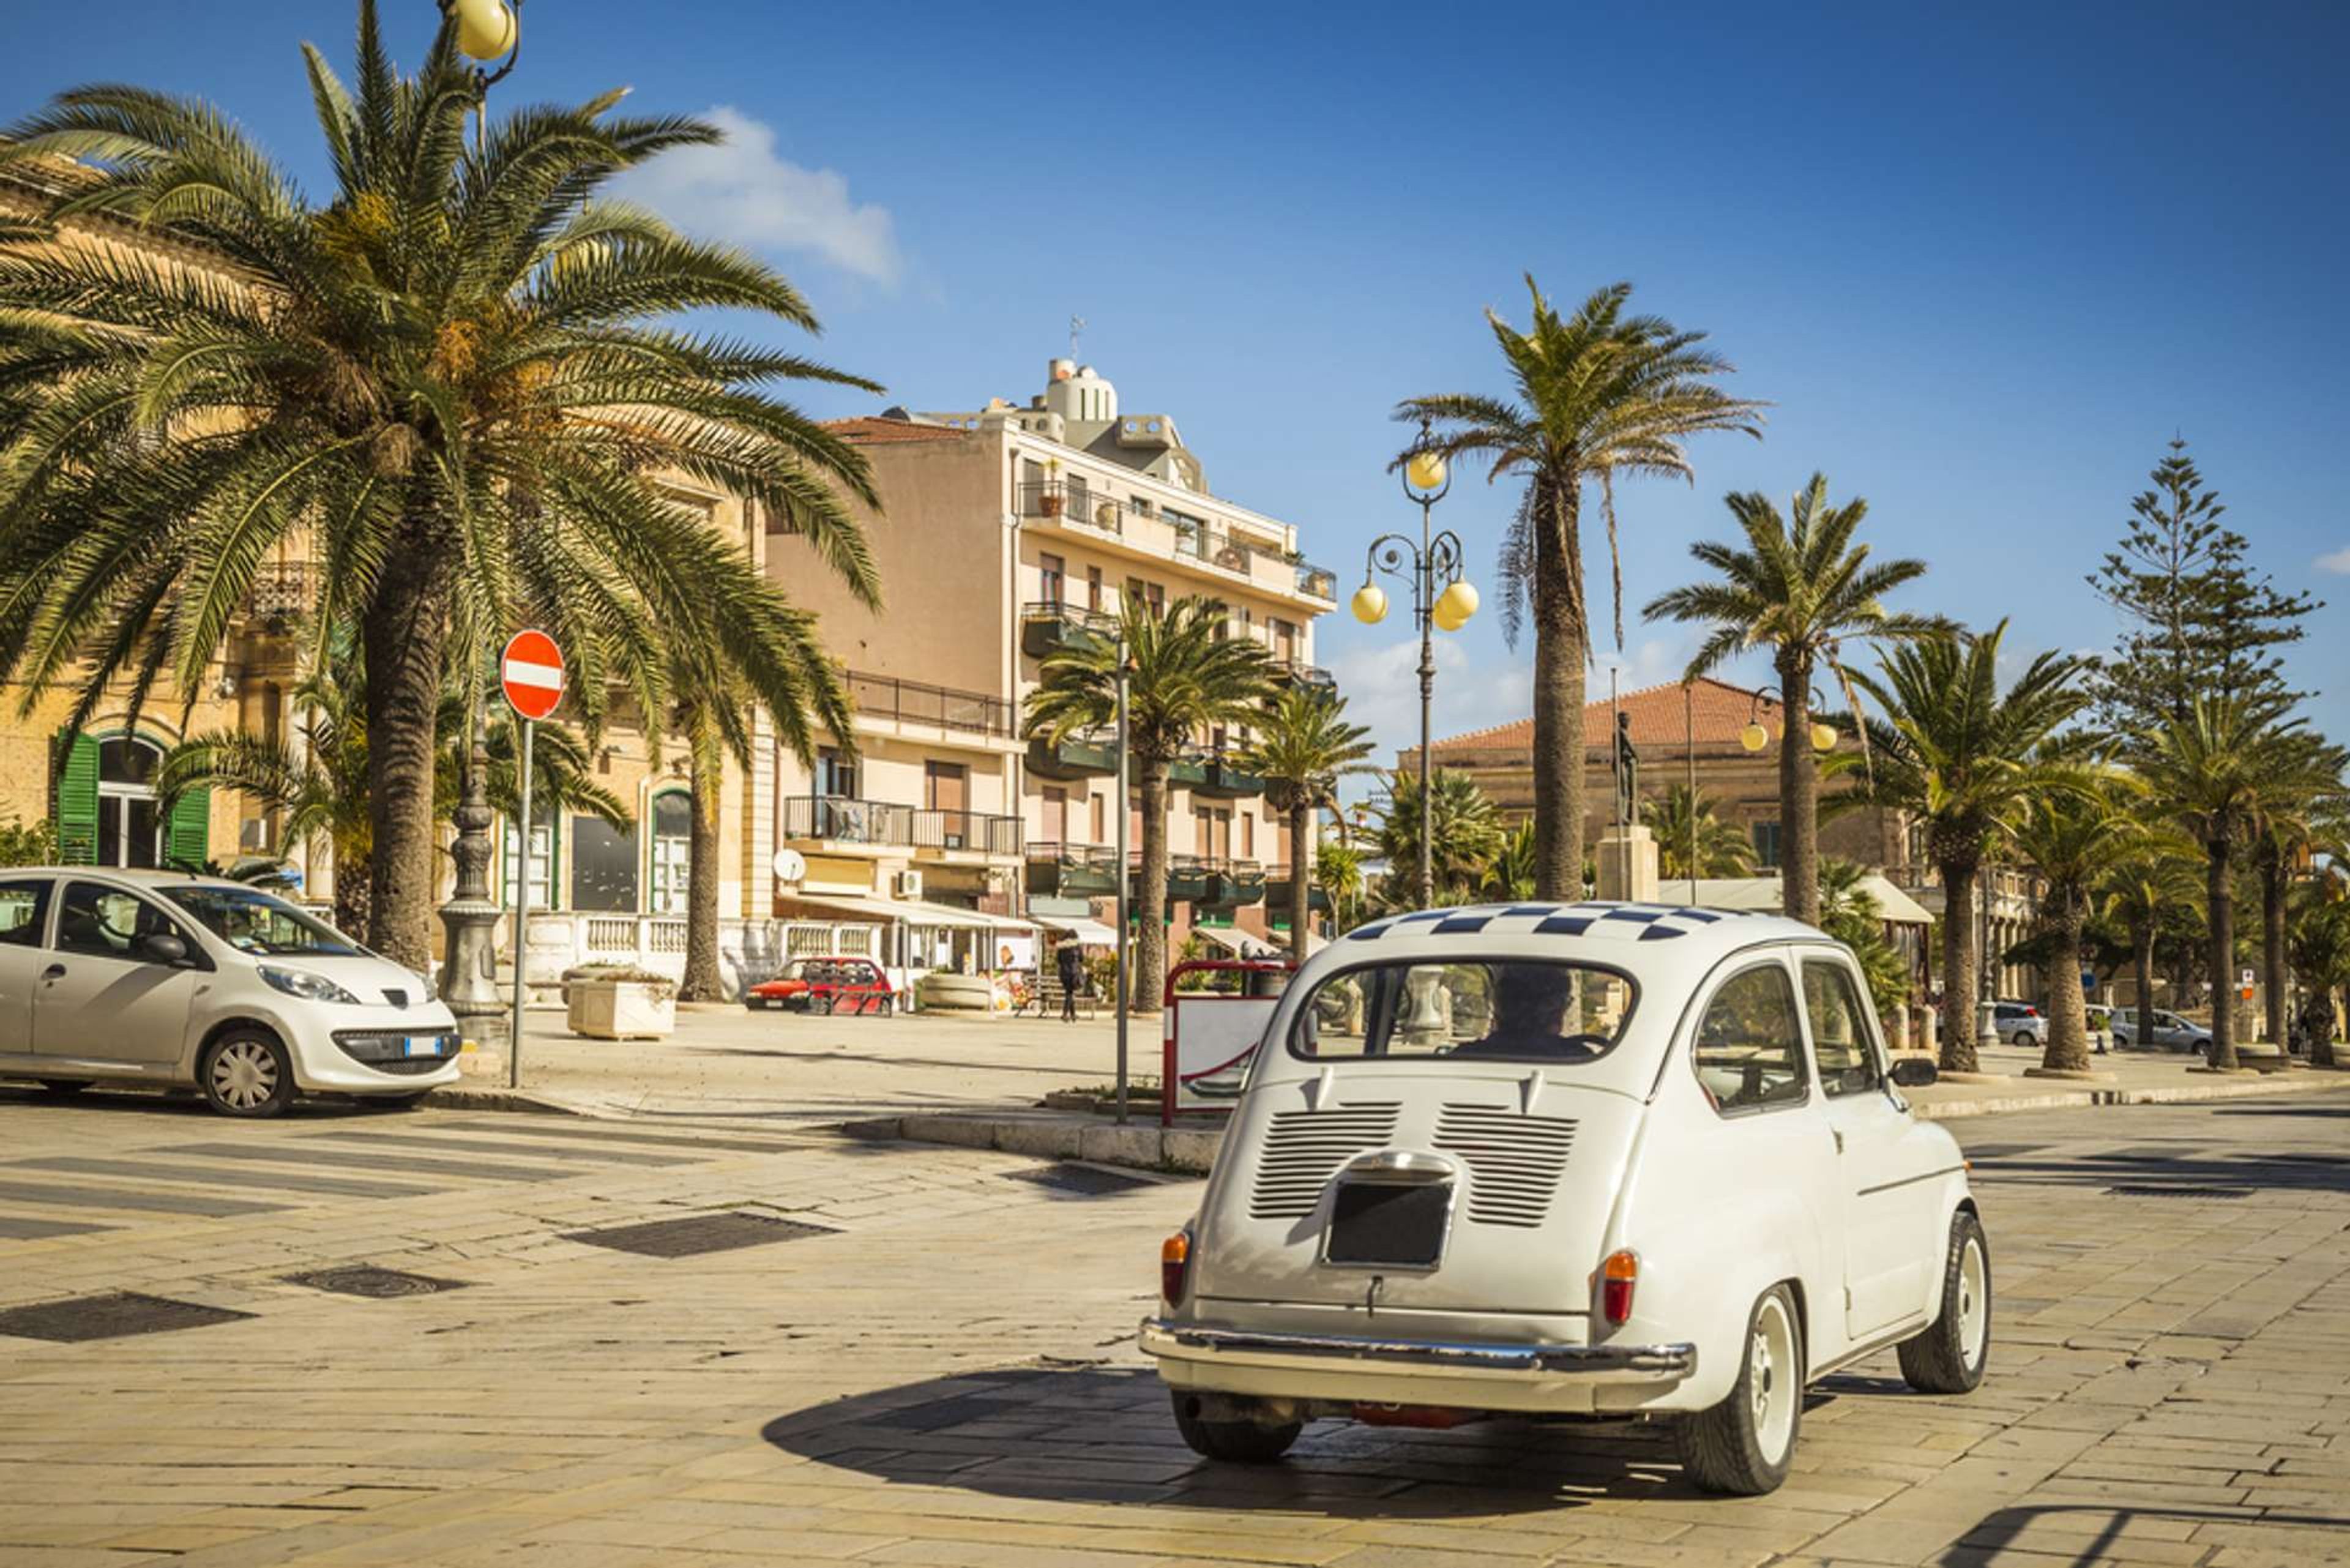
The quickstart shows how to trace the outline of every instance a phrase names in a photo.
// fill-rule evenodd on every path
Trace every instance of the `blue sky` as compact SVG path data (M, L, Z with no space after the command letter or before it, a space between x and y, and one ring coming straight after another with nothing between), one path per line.
M2325 730L2350 738L2350 516L2336 473L2350 419L2344 184L2350 142L2334 69L2350 50L2350 12L2312 5L1835 7L1215 7L1074 14L933 5L889 8L534 0L506 103L633 85L639 109L723 111L736 133L715 202L674 171L649 189L693 225L755 245L802 284L827 324L822 352L920 408L1032 394L1075 313L1089 321L1082 355L1118 382L1125 407L1176 415L1220 494L1302 525L1308 555L1354 582L1373 534L1414 522L1386 472L1396 400L1423 391L1503 389L1482 308L1524 319L1523 271L1562 298L1628 277L1640 306L1706 331L1740 369L1731 386L1773 403L1766 440L1700 439L1695 485L1643 483L1623 493L1628 685L1677 677L1692 639L1637 622L1637 604L1689 575L1688 543L1726 532L1725 491L1790 493L1815 469L1871 503L1870 539L1933 566L1903 602L1980 623L2012 615L2021 647L2104 648L2116 627L2084 585L2173 432L2183 433L2265 568L2332 598L2293 662ZM307 36L345 61L353 12L338 0L250 0L234 9L118 0L102 16L44 6L5 23L0 102L13 115L70 82L116 78L209 95L240 117L306 178L323 178L295 44ZM1437 704L1440 733L1522 715L1530 682L1489 612L1446 648ZM1408 631L1324 619L1320 649L1389 744L1410 734ZM1465 473L1443 507L1493 606L1491 563L1510 496ZM421 54L432 17L427 0L396 0L385 12L403 60ZM821 398L820 412L860 411L868 400Z

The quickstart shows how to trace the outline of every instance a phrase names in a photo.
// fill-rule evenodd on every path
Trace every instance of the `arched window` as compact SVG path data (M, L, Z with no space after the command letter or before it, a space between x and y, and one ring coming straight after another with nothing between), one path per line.
M210 791L203 787L185 792L166 815L152 785L162 751L157 743L119 732L109 736L76 735L68 742L57 778L55 812L61 857L66 863L144 868L171 865L201 868L209 855Z

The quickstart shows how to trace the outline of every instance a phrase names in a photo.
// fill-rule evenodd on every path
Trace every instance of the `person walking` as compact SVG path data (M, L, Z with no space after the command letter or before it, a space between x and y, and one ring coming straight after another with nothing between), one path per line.
M1079 940L1073 934L1065 939L1056 951L1055 958L1059 982L1062 992L1062 1017L1064 1022L1076 1022L1077 992L1083 980L1083 955Z

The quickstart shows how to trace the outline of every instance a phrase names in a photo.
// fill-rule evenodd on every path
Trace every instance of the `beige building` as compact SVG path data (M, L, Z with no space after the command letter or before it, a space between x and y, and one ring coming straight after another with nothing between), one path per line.
M775 888L778 913L813 915L880 898L949 905L988 915L1107 919L1116 890L1114 750L1107 736L1073 736L1056 748L1022 740L1019 719L1045 658L1072 639L1094 636L1129 597L1159 605L1199 594L1223 605L1231 635L1262 642L1294 680L1327 682L1313 663L1313 620L1334 605L1335 579L1300 556L1296 527L1220 500L1169 415L1121 413L1116 389L1090 368L1055 359L1045 390L1022 408L999 400L980 410L918 413L899 410L836 425L870 458L884 509L867 520L886 600L878 615L857 604L796 540L770 535L767 567L797 601L819 611L825 640L848 671L857 711L854 762L828 744L812 770L777 753L774 836L785 855ZM1264 933L1289 871L1284 836L1260 789L1219 755L1242 737L1209 734L1176 772L1170 810L1173 917L1179 926ZM1139 857L1139 809L1129 822L1131 853Z

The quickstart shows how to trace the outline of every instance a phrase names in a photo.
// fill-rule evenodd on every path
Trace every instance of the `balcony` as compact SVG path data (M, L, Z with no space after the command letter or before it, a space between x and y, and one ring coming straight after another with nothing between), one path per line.
M1079 609L1057 601L1037 601L1023 606L1021 617L1021 644L1024 653L1039 660L1068 649L1104 647L1114 640L1118 618L1106 612Z
M1003 698L986 693L947 688L852 670L846 677L851 704L860 717L1010 739L1016 736L1018 728L1016 706Z
M321 576L316 564L306 561L277 561L261 563L244 598L244 613L254 619L281 628L311 612L317 605Z
M1019 514L1024 517L1041 517L1089 527L1112 535L1121 534L1131 509L1128 504L1080 481L1055 481L1018 485Z
M1025 884L1030 896L1077 898L1114 898L1118 893L1115 850L1102 846L1041 841L1029 844Z
M912 849L917 851L1017 857L1022 851L1022 819L951 808L931 808L840 796L796 796L785 799L783 836L786 842L834 848Z
M1205 907L1227 909L1257 904L1265 898L1268 884L1266 873L1256 861L1222 860L1209 863L1204 889L1196 900Z
M1278 916L1284 916L1290 908L1291 893L1291 878L1285 870L1281 870L1278 875L1269 876L1264 883L1263 893L1269 910ZM1326 913L1331 909L1331 903L1326 890L1318 886L1309 886L1307 893L1309 911Z
M1262 776L1247 772L1222 753L1209 753L1199 757L1177 761L1174 771L1182 774L1187 787L1196 795L1215 799L1236 799L1262 795L1265 786Z
M1182 901L1197 903L1204 901L1213 878L1210 862L1207 857L1192 855L1170 855L1167 898L1170 903Z
M1116 736L1107 732L1089 732L1066 734L1056 743L1041 734L1029 740L1026 766L1031 774L1055 780L1072 780L1115 775L1118 766Z
M1295 563L1295 590L1302 596L1334 604L1337 598L1337 587L1335 574L1326 568L1308 563Z
M1188 514L1177 502L1162 506L1139 493L1121 497L1104 488L1117 480L1107 474L1021 483L1014 488L1017 514L1114 537L1133 549L1217 568L1272 595L1286 591L1326 604L1336 604L1338 587L1334 572L1306 562L1284 545L1289 535L1268 519L1263 531ZM1198 505L1211 504L1210 498L1201 497Z
M1276 655L1274 660L1274 675L1276 681L1327 691L1336 691L1335 675L1326 668L1315 666L1293 659L1283 659Z

